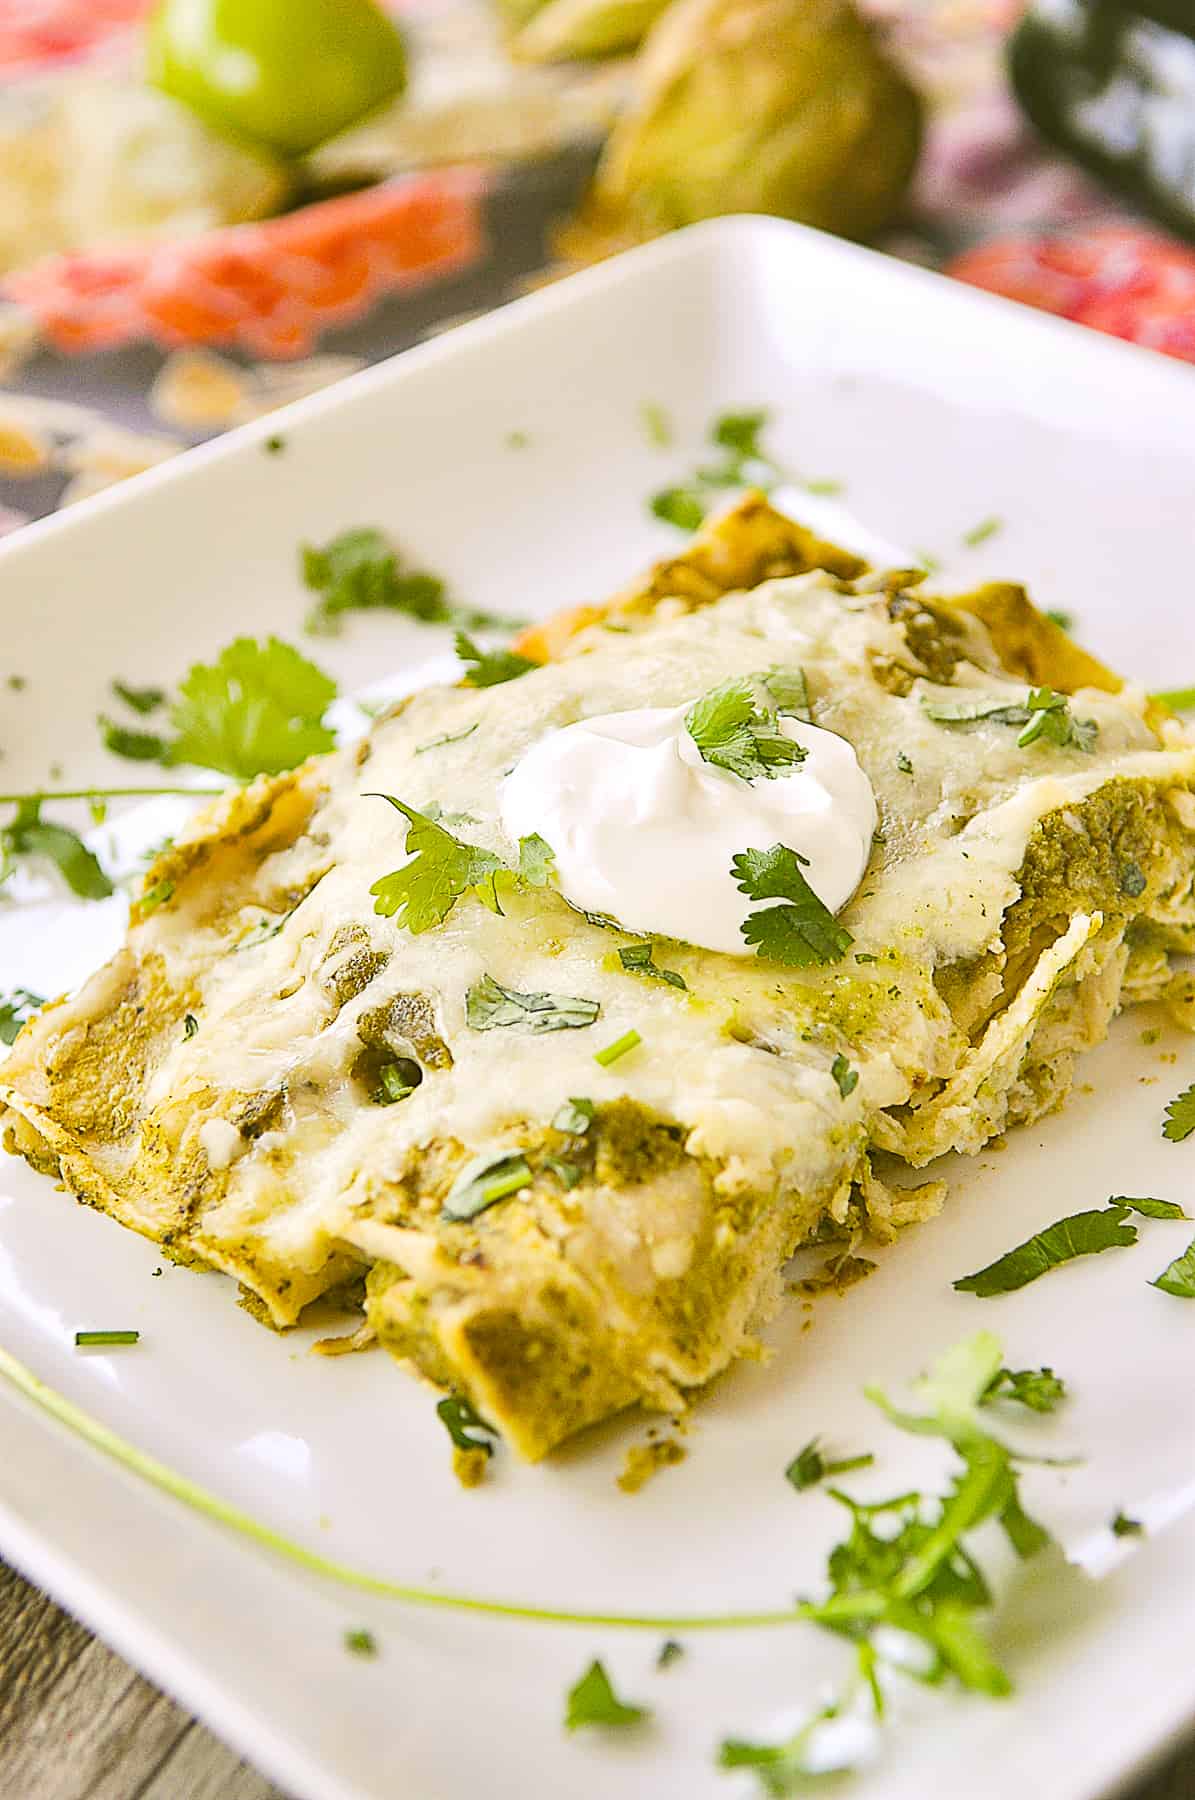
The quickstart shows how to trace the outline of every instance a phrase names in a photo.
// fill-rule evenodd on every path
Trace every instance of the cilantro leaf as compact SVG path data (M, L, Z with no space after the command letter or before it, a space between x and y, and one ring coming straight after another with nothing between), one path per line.
M16 988L0 999L0 1044L11 1046L15 1041L22 1027L37 1010L46 1004L45 998L23 988Z
M949 726L967 725L982 720L1021 727L1017 742L1019 748L1027 747L1039 740L1061 747L1071 747L1090 753L1099 733L1095 721L1076 719L1071 712L1068 697L1046 686L1030 689L1024 702L1011 702L1000 695L968 694L947 698L921 695L920 704L925 716L937 723Z
M946 725L967 724L986 719L1008 724L1023 725L1029 721L1027 706L995 696L977 694L947 699L922 695L920 702L921 709L927 718L934 722Z
M1137 1242L1137 1227L1126 1223L1126 1208L1115 1204L1103 1209L1081 1212L1059 1220L976 1273L953 1282L953 1289L986 1297L1017 1290L1056 1267L1081 1256L1100 1253L1111 1248L1128 1246Z
M557 1111L551 1122L553 1128L564 1133L575 1135L582 1135L587 1132L595 1117L595 1106L593 1101L584 1097L570 1097Z
M826 1461L819 1447L819 1438L813 1438L803 1447L784 1470L786 1480L799 1492L818 1484L825 1478L872 1465L875 1457L869 1452L850 1458Z
M656 1667L664 1671L684 1655L684 1646L678 1641L670 1638L662 1644L656 1658Z
M110 752L129 760L164 763L170 760L171 742L159 734L127 728L101 714L98 718L102 743Z
M1003 527L1003 519L993 515L984 519L963 533L962 540L963 544L969 547L976 547L999 532Z
M487 1154L473 1160L463 1169L443 1205L441 1215L444 1219L459 1222L470 1220L496 1203L529 1184L532 1178L531 1169L520 1152L505 1152L495 1156Z
M841 1053L833 1058L830 1072L844 1101L853 1092L858 1083L859 1077L858 1072Z
M377 1643L372 1633L364 1628L348 1629L344 1635L344 1648L352 1654L364 1658L373 1658L378 1654Z
M517 880L526 887L539 888L550 886L555 874L555 853L543 837L536 833L519 839L519 861L517 871Z
M1152 1281L1151 1285L1176 1297L1195 1298L1195 1240L1184 1253L1172 1261L1161 1274Z
M759 409L749 411L724 413L715 419L711 428L711 439L717 445L732 451L740 458L748 460L768 460L760 444L760 436L770 420L767 410Z
M807 681L804 671L798 666L783 666L777 665L763 672L759 678L773 702L778 715L794 717L805 723L812 723L812 713Z
M596 1659L568 1692L564 1726L570 1732L583 1727L623 1727L639 1723L650 1717L650 1709L618 1700L602 1663Z
M494 1453L495 1428L488 1424L476 1411L465 1395L451 1394L437 1403L436 1413L448 1432L455 1447L461 1450L481 1450L487 1457Z
M25 857L42 857L53 863L73 893L84 899L104 899L113 893L113 886L94 855L72 829L41 818L41 801L35 797L18 801L14 818L0 830L0 881L7 876L16 862Z
M651 497L649 504L652 515L684 531L696 531L704 521L707 509L705 500L695 487L677 486L659 491Z
M502 649L490 652L480 649L464 631L458 631L454 638L454 648L458 657L466 666L466 678L468 685L477 688L484 688L505 683L539 667L536 662L513 651Z
M678 972L656 966L654 959L655 945L651 940L621 947L618 952L619 962L625 971L642 975L687 991L687 983Z
M804 760L808 752L779 729L775 717L757 708L752 677L737 677L719 685L691 705L685 716L685 725L703 760L749 781L759 778L772 779Z
M1163 1135L1168 1141L1177 1142L1185 1140L1195 1129L1195 1084L1194 1082L1167 1105L1165 1122L1163 1126Z
M1178 1204L1153 1198L1136 1198L1124 1196L1111 1196L1108 1205L1125 1208L1143 1217L1170 1220L1184 1220L1189 1217Z
M481 1031L520 1025L534 1034L591 1026L600 1014L600 1003L585 998L555 995L550 993L527 993L504 987L485 973L481 981L471 986L466 993L466 1020L471 1029Z
M403 566L398 551L383 532L370 526L345 530L322 547L302 546L301 571L304 584L319 597L306 622L309 632L332 636L341 630L342 614L352 610L386 610L400 613L420 623L457 625L466 629L511 628L514 620L477 609L460 607L448 599L445 582L438 576Z
M262 645L249 638L238 638L222 652L213 665L195 664L179 687L179 697L171 710L171 722L178 735L170 750L171 762L193 763L245 782L260 774L278 774L295 767L309 756L332 749L335 734L321 723L324 713L338 691L335 683L294 649L272 636Z
M1122 1510L1118 1510L1111 1523L1110 1528L1114 1536L1118 1538L1144 1535L1144 1527L1140 1521L1125 1514Z
M165 690L155 687L138 688L117 679L112 681L111 686L113 694L133 711L143 716L151 713L164 704L166 697Z
M840 960L854 940L810 887L799 867L808 860L779 842L766 851L750 849L732 857L732 872L741 891L753 900L779 899L790 903L750 912L741 928L746 942L757 947L758 954L790 966L825 964Z
M418 935L442 923L459 898L472 891L493 911L499 911L495 878L506 867L496 854L460 840L439 824L390 795L376 794L365 796L385 799L411 824L404 843L411 859L400 869L382 877L371 886L370 893L375 896L375 912L384 917L396 916L399 925Z
M1053 1412L1066 1396L1066 1383L1048 1367L1015 1371L1002 1366L993 1377L980 1397L980 1405L986 1405L1001 1399L1016 1401L1034 1411L1044 1414Z

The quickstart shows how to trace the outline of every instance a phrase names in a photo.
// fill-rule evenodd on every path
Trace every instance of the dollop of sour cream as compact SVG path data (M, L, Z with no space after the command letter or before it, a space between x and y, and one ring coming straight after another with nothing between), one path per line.
M877 821L873 789L850 744L832 732L785 716L779 728L807 752L804 759L774 778L749 781L705 762L684 724L688 707L639 709L592 717L550 733L531 747L502 784L501 820L512 841L537 833L554 851L561 892L582 910L609 914L629 930L666 936L729 954L754 955L740 928L756 906L740 891L730 867L736 853L784 844L809 860L803 875L826 906L837 912L856 889L866 866Z

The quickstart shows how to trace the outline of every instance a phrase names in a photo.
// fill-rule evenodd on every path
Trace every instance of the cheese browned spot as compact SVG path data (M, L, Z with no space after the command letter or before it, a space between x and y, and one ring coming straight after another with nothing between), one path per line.
M923 598L912 577L876 578L752 499L616 603L626 631L605 631L601 609L549 623L527 647L558 659L496 689L428 689L376 725L366 750L341 751L220 801L147 877L175 883L171 902L135 919L125 949L83 989L26 1027L2 1069L9 1146L178 1258L229 1272L274 1327L287 1327L315 1297L364 1274L368 1327L398 1356L462 1395L527 1458L636 1400L672 1411L756 1341L794 1246L873 1227L881 1238L940 1203L940 1188L899 1195L870 1165L875 1151L918 1168L948 1149L971 1150L1063 1098L1077 1053L1100 1038L1120 1000L1171 991L1170 954L1195 947L1195 750L1179 728L1058 641L1025 600ZM859 890L840 917L854 944L839 962L802 969L666 943L658 957L686 986L636 979L616 955L629 936L578 915L551 888L514 892L497 915L466 896L437 928L415 937L373 912L370 885L404 861L405 822L365 790L469 818L460 835L511 860L497 817L501 778L539 735L582 717L646 704L680 706L726 678L778 664L805 670L816 723L849 739L876 792L883 828ZM1022 704L1029 676L1073 693L1073 714L1099 728L1091 749L1017 743L1018 730L992 717L954 728L935 721L923 702L979 695ZM511 991L583 997L600 1008L596 1029L471 1028L465 997L485 977ZM469 1220L445 1219L443 1204L469 1163L518 1155L528 1179ZM574 1095L594 1105L583 1132L552 1124ZM593 1052L634 1029L636 1053L602 1068ZM842 1057L859 1078L845 1094L832 1071Z

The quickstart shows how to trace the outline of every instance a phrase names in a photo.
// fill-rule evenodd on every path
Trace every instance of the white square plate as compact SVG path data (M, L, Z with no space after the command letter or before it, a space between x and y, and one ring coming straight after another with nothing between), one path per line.
M781 1472L811 1435L878 1455L857 1490L872 1497L942 1474L942 1458L884 1425L859 1390L877 1376L894 1386L980 1324L1000 1332L1014 1367L1051 1363L1074 1388L1061 1420L1023 1430L1043 1448L1081 1450L1081 1466L1029 1471L1026 1498L1101 1578L1077 1574L1057 1556L1008 1574L996 1630L1018 1693L1000 1704L907 1687L874 1763L846 1791L864 1800L1029 1793L1084 1800L1125 1774L1195 1714L1189 1599L1195 1588L1195 1441L1191 1386L1195 1311L1145 1285L1187 1243L1190 1227L1142 1221L1141 1243L990 1303L952 1292L950 1282L1057 1217L1124 1191L1184 1197L1195 1151L1161 1141L1161 1107L1194 1073L1195 1055L1173 1031L1146 1050L1136 1015L1120 1022L1067 1109L953 1175L944 1216L905 1235L864 1286L778 1320L771 1364L738 1368L696 1412L686 1462L629 1500L613 1480L643 1421L622 1422L534 1470L498 1457L493 1479L469 1494L455 1484L431 1394L381 1355L324 1361L307 1353L312 1332L272 1337L236 1308L228 1282L167 1267L142 1243L6 1158L0 1165L0 1344L114 1431L312 1550L393 1579L558 1607L663 1614L780 1607L817 1587L841 1517L824 1493L793 1494ZM721 410L768 406L777 455L805 479L842 479L849 507L889 541L934 551L946 586L1009 573L1078 619L1077 634L1113 663L1161 686L1195 678L1189 587L1195 552L1195 379L1192 372L790 225L742 219L690 231L521 302L27 532L0 548L1 671L27 678L20 693L1 685L4 786L130 779L95 743L109 678L169 681L244 630L302 641L296 546L354 524L379 523L469 602L528 616L606 593L678 538L647 515L644 497L692 467L709 420ZM642 1795L700 1800L743 1788L712 1765L720 1736L761 1734L819 1699L844 1666L845 1646L807 1627L712 1633L675 1629L688 1654L665 1674L653 1667L661 1632L538 1625L410 1608L304 1572L164 1497L62 1430L0 1383L0 1550L303 1800ZM77 913L62 906L31 932L10 903L0 911L0 984L60 985L83 972ZM351 686L445 647L436 633L372 615L307 648ZM656 1722L621 1739L563 1735L563 1692L598 1653L621 1691L654 1707ZM72 1346L78 1324L139 1327L136 1350L82 1357ZM1119 1506L1145 1519L1160 1540L1116 1546L1104 1528ZM645 401L672 414L677 447L653 449L639 421ZM382 1654L362 1662L341 1645L348 1627L371 1628ZM1004 525L974 549L963 534L989 515Z

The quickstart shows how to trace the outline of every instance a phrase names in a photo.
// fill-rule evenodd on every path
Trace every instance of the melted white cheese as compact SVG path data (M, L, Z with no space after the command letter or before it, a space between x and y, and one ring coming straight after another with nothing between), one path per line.
M778 728L806 752L804 759L773 778L750 780L704 761L685 723L687 706L637 709L588 718L550 733L533 745L502 785L502 824L512 841L538 833L553 847L562 894L581 910L610 914L629 930L656 933L731 955L755 955L742 933L744 920L759 904L747 901L734 876L731 859L739 852L784 844L806 859L808 882L825 905L837 912L855 891L866 867L878 818L872 787L846 739L810 724L783 717Z

